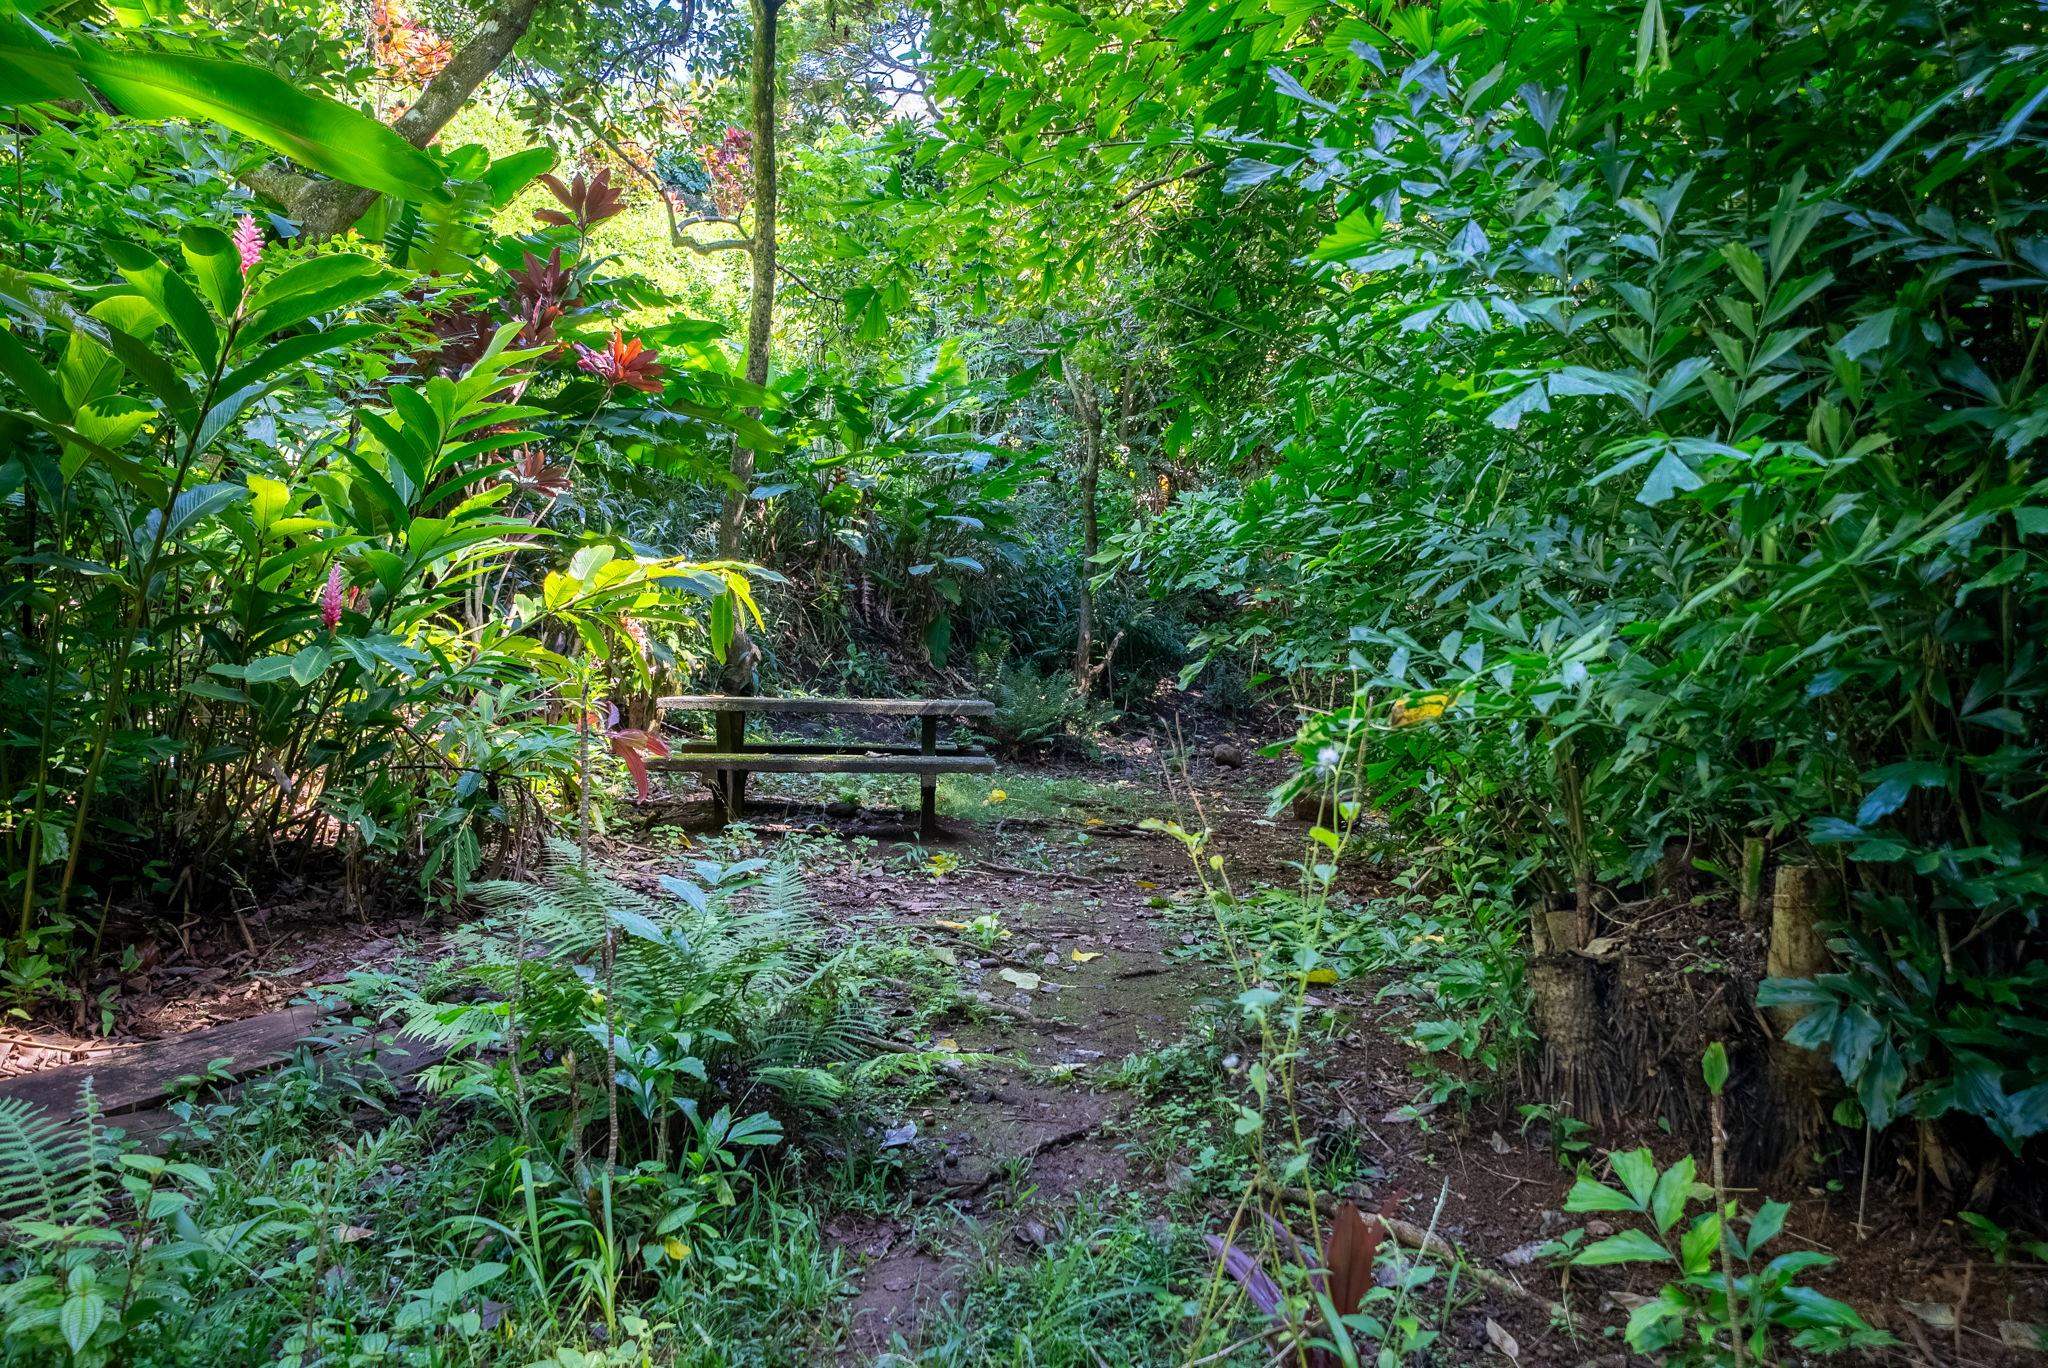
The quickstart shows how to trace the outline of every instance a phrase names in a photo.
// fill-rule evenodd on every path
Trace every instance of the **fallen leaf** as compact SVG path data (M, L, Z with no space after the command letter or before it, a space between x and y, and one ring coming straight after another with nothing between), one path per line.
M1075 950L1070 953L1071 961L1078 964L1084 964L1101 957L1103 952L1086 952Z
M968 930L967 925L961 922L945 920L935 920L934 925L940 928L957 932Z
M1337 975L1334 969L1327 967L1320 967L1308 971L1305 977L1306 982L1312 984L1334 984L1337 980Z
M1953 1330L1956 1324L1954 1308L1950 1304L1901 1300L1900 1305L1911 1314L1932 1327L1943 1330Z
M2037 1352L2048 1352L2048 1326L2011 1320L2000 1320L1999 1325L1999 1335L2001 1342L2009 1348Z
M879 1148L886 1150L907 1145L915 1139L918 1133L916 1121L906 1121L900 1125L886 1128Z
M333 1232L334 1239L340 1244L351 1244L370 1238L374 1233L372 1229L358 1225L343 1225L335 1228Z
M1027 992L1036 991L1040 986L1042 981L1039 974L1005 967L998 972L998 977Z
M1514 1337L1489 1316L1485 1323L1485 1332L1490 1343L1512 1362L1519 1362L1519 1346Z
M1144 879L1139 879L1135 881L1137 887L1144 890L1150 890L1157 889L1160 885L1156 882Z
M961 1049L957 1041L951 1037L942 1037L936 1042L935 1046L938 1050L950 1052L957 1052Z

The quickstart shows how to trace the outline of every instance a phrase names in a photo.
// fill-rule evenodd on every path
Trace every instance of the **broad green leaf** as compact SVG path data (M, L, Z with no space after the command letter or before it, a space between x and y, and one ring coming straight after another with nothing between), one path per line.
M199 290L223 320L233 317L242 299L244 280L240 265L240 254L227 233L210 226L195 225L186 227L180 234L181 253Z
M1730 1073L1726 1049L1722 1042L1716 1041L1709 1045L1703 1055L1702 1064L1703 1078L1712 1095L1719 1097L1723 1092Z
M1657 1179L1649 1204L1649 1212L1660 1234L1668 1232L1683 1214L1687 1203L1693 1192L1696 1169L1695 1162L1689 1154L1664 1171Z
M1643 1231L1628 1230L1601 1240L1579 1251L1570 1261L1576 1266L1599 1266L1633 1262L1670 1262L1671 1254Z
M1613 1172L1637 1204L1637 1209L1646 1211L1658 1179L1658 1169L1653 1153L1645 1147L1634 1150L1612 1152L1609 1157Z
M1751 1221L1747 1232L1744 1253L1747 1258L1754 1259L1770 1241L1780 1233L1790 1209L1789 1205L1780 1201L1766 1200L1760 1206L1756 1215Z
M305 167L350 184L398 197L439 205L450 199L434 161L377 120L263 69L242 63L177 53L116 50L92 42L80 47L79 60L86 75L119 109L138 118L213 121L288 156Z
M6 90L6 102L13 104L59 101L88 102L92 97L78 76L77 58L70 48L60 39L24 15L11 9L0 8L0 89Z
M1580 1177L1574 1184L1567 1196L1564 1209L1569 1212L1642 1211L1644 1206L1625 1193L1587 1177Z
M170 325L201 370L210 372L219 357L220 341L217 325L204 302L186 279L142 247L118 239L107 243L107 251L123 275Z
M1681 1237L1680 1265L1687 1274L1696 1275L1710 1271L1721 1239L1722 1219L1717 1212L1706 1212Z
M86 1289L74 1292L65 1299L59 1311L58 1321L61 1334L74 1355L81 1354L105 1319L108 1302L88 1285Z

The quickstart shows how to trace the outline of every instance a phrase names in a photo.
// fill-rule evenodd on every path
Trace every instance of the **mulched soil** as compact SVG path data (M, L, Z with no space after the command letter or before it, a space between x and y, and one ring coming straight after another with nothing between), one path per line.
M108 943L127 946L133 965L124 972L117 964L102 971L90 984L91 1006L0 1027L0 1079L105 1057L138 1045L277 1010L313 988L336 982L354 970L387 968L402 955L435 956L445 928L414 910L403 911L407 889L383 890L369 915L353 913L340 893L340 873L316 862L314 868L265 888L239 916L189 917L184 927L131 914L132 932L118 923L109 927ZM103 997L112 1011L111 1028L101 1031L96 1017Z

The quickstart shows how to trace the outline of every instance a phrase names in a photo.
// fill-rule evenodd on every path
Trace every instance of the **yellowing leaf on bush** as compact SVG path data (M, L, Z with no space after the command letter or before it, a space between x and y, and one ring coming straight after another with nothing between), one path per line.
M1070 953L1071 961L1078 964L1084 964L1101 957L1102 952L1087 952L1075 950Z
M1397 700L1393 705L1390 719L1393 726L1404 727L1430 722L1441 717L1452 700L1449 694L1437 692L1422 695L1414 700Z
M678 1237L671 1235L664 1240L662 1247L665 1254L673 1261L681 1262L687 1259L691 1252L691 1247Z

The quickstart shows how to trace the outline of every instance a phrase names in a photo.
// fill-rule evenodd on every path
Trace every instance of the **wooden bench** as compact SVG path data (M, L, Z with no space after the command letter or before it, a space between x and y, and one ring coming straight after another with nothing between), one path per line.
M714 740L678 744L667 758L650 761L651 770L707 773L722 820L741 816L748 773L829 773L917 775L920 782L920 839L929 839L937 833L936 786L941 773L993 773L996 762L978 747L938 744L940 720L992 716L994 704L978 699L884 699L759 697L703 695L664 697L658 703L665 713L700 712L713 714ZM750 743L745 733L749 716L903 717L920 721L920 738L914 743L853 744L763 741Z

